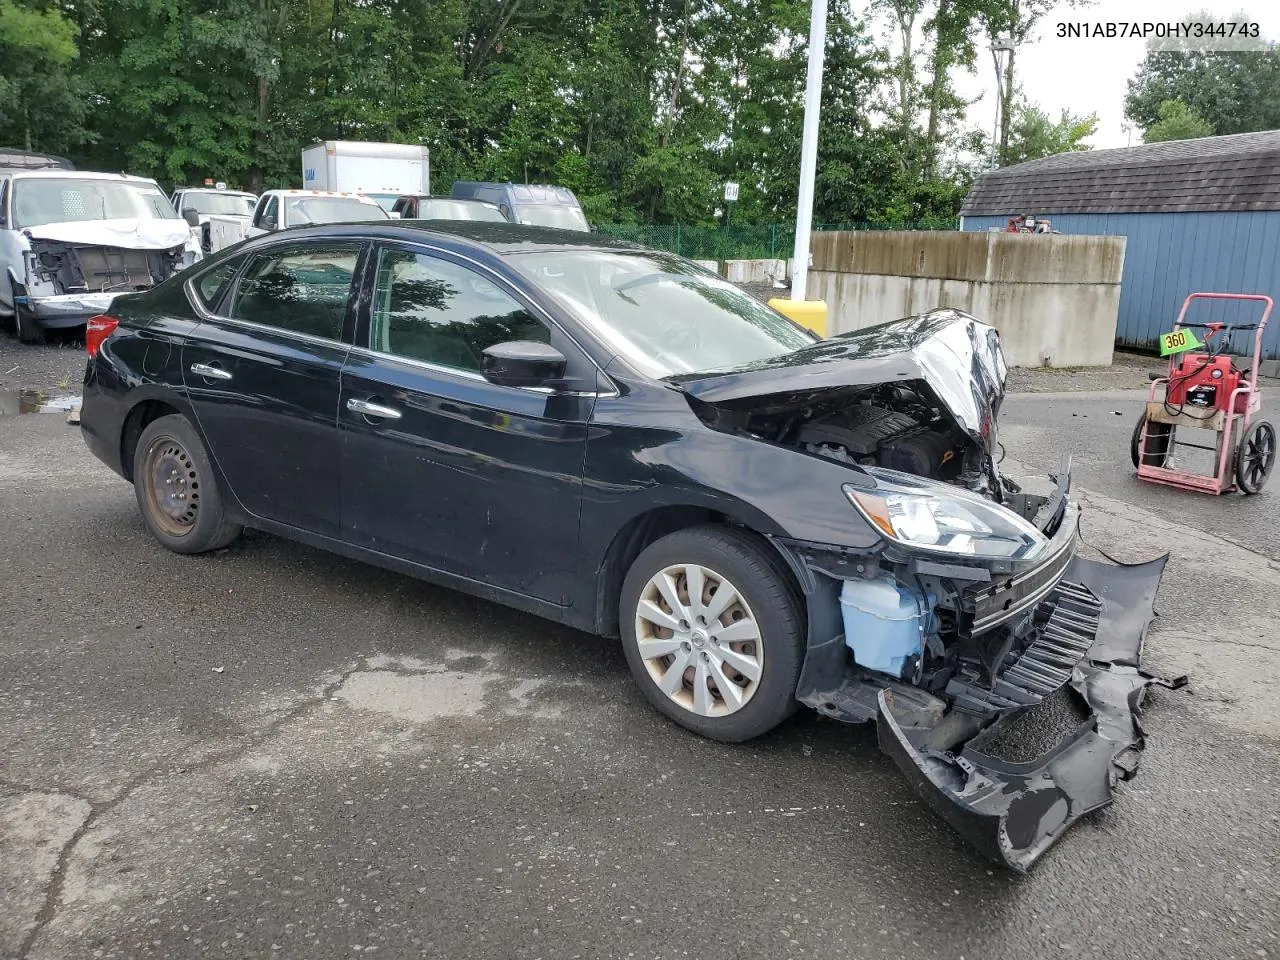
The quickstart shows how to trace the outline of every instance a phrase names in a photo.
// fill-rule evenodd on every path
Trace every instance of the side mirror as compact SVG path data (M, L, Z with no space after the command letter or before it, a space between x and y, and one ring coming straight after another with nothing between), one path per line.
M508 341L488 347L482 353L481 372L488 381L497 385L516 387L530 387L543 386L549 381L558 379L564 375L567 360L558 350L546 344L532 341Z
M263 217L260 223L260 227L264 230L270 231L277 229L277 221L275 217Z
M402 213L399 211L393 211L395 210L389 212L389 219L402 219Z
M199 216L197 212L194 208L188 207L183 210L182 213L183 218L190 226L195 227L199 226Z

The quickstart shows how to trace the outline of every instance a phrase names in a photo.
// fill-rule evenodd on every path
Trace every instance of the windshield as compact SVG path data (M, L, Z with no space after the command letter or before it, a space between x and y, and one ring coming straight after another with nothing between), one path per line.
M389 219L387 212L378 205L349 197L319 197L291 197L286 200L287 222L289 226L367 221Z
M177 219L178 215L165 195L153 184L111 180L42 177L38 178L19 178L13 182L13 202L15 227L23 228L56 223L118 219Z
M498 207L485 203L441 198L421 199L418 214L419 219L461 220L507 222Z
M815 342L818 338L730 284L673 255L649 251L568 250L543 253L509 254L513 261L638 368L660 377L732 367L790 353Z
M580 208L566 205L542 204L540 205L521 205L514 208L514 220L522 224L550 227L585 232L590 230L585 216Z
M362 195L374 200L386 211L391 211L402 194L392 193L364 193Z
M179 199L181 213L190 208L203 215L240 216L251 216L255 207L257 198L249 195L201 192L186 192Z

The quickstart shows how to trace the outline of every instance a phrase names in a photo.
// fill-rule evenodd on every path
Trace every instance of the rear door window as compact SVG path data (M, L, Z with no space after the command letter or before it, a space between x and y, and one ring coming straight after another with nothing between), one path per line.
M237 286L230 312L232 318L295 333L332 340L341 340L356 268L362 246L359 242L298 245L280 247L252 256Z

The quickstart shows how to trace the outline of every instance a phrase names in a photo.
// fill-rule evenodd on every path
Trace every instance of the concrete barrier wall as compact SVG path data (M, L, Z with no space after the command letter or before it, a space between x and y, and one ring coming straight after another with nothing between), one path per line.
M1011 366L1109 366L1115 337L1125 245L1125 237L917 232L821 232L812 236L813 267L809 275L808 298L827 302L830 334L843 333L939 307L955 307L996 326Z

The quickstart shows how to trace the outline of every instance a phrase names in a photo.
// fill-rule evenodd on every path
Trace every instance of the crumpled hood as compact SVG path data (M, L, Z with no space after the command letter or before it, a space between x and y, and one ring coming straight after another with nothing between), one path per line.
M670 378L681 390L707 404L778 394L914 380L924 381L961 428L989 453L994 454L997 442L996 419L1004 396L1007 367L996 329L963 312L952 309L941 309L840 335L791 353L723 371L696 373Z
M171 249L185 244L190 238L190 228L184 219L118 219L60 222L24 228L23 232L31 239L44 239L79 245L94 245L143 250Z

